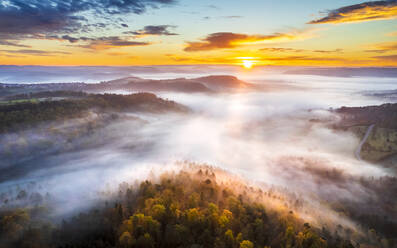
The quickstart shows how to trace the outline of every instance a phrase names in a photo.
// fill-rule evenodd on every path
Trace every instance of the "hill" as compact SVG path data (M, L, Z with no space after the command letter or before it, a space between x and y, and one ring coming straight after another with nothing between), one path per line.
M223 75L216 75L214 76L209 76L189 79L183 78L157 80L145 79L134 77L130 77L99 83L101 84L95 84L87 85L87 90L111 90L113 89L133 91L152 91L150 92L163 91L181 92L190 93L213 93L225 91L247 89L260 89L255 85L244 82L233 76Z
M353 248L352 244L337 234L333 234L325 228L320 229L305 222L290 211L268 207L259 199L268 198L268 193L234 181L231 177L208 166L191 165L189 169L175 173L168 172L159 176L152 175L139 184L121 183L119 191L108 196L108 203L99 204L90 211L82 213L59 224L51 225L45 210L45 200L36 201L36 207L0 211L0 241L3 247L32 247L36 245L41 248L52 247L142 247L213 247L222 248L287 247L316 248L334 247ZM28 199L27 192L19 194L21 199Z
M146 79L135 77L130 77L90 84L78 82L70 83L56 83L34 84L0 84L0 96L3 100L16 95L28 94L46 91L81 91L93 93L100 93L108 91L115 91L120 90L130 92L171 92L194 93L215 93L246 90L262 90L261 86L244 82L233 76L221 75L219 76L211 76L189 79L185 78L167 79L158 80Z
M192 79L194 81L200 82L204 84L206 86L215 90L224 88L225 89L253 89L258 88L256 85L248 83L238 79L237 77L226 75L219 75L215 76L211 76L203 77Z
M365 135L370 125L374 125L374 127L369 134L368 138L362 147L361 154L362 158L369 161L383 164L388 167L392 167L397 169L397 104L385 104L377 106L355 107L343 107L334 111L341 116L341 120L338 125L338 128L343 128L354 132L362 139Z
M41 97L36 101L25 101L0 105L0 132L13 131L24 128L28 128L45 121L61 120L86 116L88 111L101 112L148 112L152 113L175 112L187 112L188 108L175 102L162 99L151 93L140 93L128 95L104 94L88 94L63 91L61 92L40 92L27 95L30 99L37 97ZM17 95L15 99L21 99ZM59 97L55 100L51 97Z

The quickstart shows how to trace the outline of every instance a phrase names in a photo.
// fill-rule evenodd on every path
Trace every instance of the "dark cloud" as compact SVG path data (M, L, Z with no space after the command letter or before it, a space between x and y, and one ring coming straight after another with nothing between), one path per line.
M68 35L64 35L63 37L62 35L62 39L69 41L70 43L74 43L79 41L79 38L75 38Z
M142 30L123 32L126 34L130 34L139 36L152 35L164 35L166 36L177 35L179 34L169 31L168 29L172 28L176 28L176 26L170 25L147 25L149 26L145 26Z
M309 24L337 23L342 23L359 22L375 20L390 19L397 17L397 0L391 0L387 1L374 1L342 7L334 10L328 11L327 16L316 20L310 21Z
M83 10L88 9L83 2L71 3L67 1L48 1L44 0L39 2L37 1L17 1L15 0L6 5L0 3L0 34L31 34L52 32L60 30L67 31L66 28L70 31L75 30L75 28L80 26L79 22L83 18L72 15L79 12L76 8Z
M157 8L162 5L167 5L172 4L177 0L125 0L121 1L111 0L98 0L94 1L82 0L11 0L0 2L0 39L9 41L27 38L34 38L39 34L52 34L56 33L67 34L83 31L90 26L94 27L99 24L107 25L103 23L88 24L89 20L82 16L86 13L91 13L98 17L102 17L104 20L111 21L113 15L130 13L141 14L149 8Z
M234 48L240 45L257 43L259 42L272 41L293 40L299 38L299 34L276 33L269 35L251 35L235 33L227 32L221 32L217 33L213 33L209 35L205 38L198 42L188 42L184 50L190 52L201 51L205 51L217 49Z
M124 27L129 27L128 24L122 23L121 26Z

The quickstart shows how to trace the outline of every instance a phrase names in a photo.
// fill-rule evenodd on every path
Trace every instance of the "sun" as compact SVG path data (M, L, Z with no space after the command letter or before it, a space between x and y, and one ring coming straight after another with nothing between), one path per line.
M243 67L247 69L251 69L253 66L253 61L249 60L243 60L242 63L243 63Z

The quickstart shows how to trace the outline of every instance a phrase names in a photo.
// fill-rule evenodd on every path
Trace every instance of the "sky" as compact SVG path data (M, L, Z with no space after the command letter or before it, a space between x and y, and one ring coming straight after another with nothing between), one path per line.
M55 0L0 0L0 65L106 65L110 66L123 65L161 65L216 64L241 65L248 69L253 66L263 65L316 66L397 66L397 0L382 1L324 0L285 0L281 1L261 0L200 0Z

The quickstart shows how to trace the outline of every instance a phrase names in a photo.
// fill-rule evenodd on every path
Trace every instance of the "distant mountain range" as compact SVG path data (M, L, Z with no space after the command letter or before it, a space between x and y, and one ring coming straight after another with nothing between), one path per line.
M397 89L395 90L390 90L372 91L366 91L361 93L365 96L377 98L388 99L389 101L393 101L393 102L397 101Z
M143 77L159 78L198 77L205 75L239 75L242 70L240 66L222 65L174 65L152 66L30 66L0 65L0 83L14 83L18 84L35 83L40 83L83 82L94 83L103 80L113 80L119 78L126 78L132 75ZM296 67L284 66L256 66L249 71L254 75L286 74L291 75L313 75L339 77L397 77L397 67L391 67L304 67L300 66Z
M325 67L320 68L316 68L310 67L312 68L301 68L288 70L284 72L284 74L301 75L316 75L320 76L341 77L397 77L397 68L393 67L370 67L350 68L346 67L328 68L330 67L324 68Z

